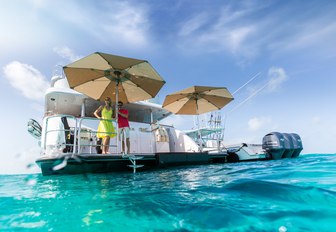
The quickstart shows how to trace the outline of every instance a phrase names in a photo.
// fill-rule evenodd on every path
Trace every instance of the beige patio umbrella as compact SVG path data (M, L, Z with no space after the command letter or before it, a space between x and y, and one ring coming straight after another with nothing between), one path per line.
M193 115L197 115L212 111L221 109L226 105L233 100L233 97L229 91L224 87L193 86L188 88L174 93L166 96L162 107L176 114ZM199 120L198 116L197 117L198 128L199 126ZM199 127L198 131L199 132Z
M197 115L216 110L220 109L233 100L233 97L229 91L224 87L219 87L197 86L193 86L188 88L174 93L166 96L162 107L176 114Z
M92 98L101 101L108 97L115 100L115 102L121 101L125 103L139 101L149 99L155 97L165 82L148 61L119 56L98 52L97 52L63 67L64 72L67 78L70 88L71 88ZM116 113L116 119L118 120L118 114ZM116 111L117 113L118 108L116 103Z
M165 83L165 82L152 66L147 61L113 55L97 52L63 67L67 79L71 88L79 92L83 93L92 98L98 100L103 100L107 97L118 100L125 102L123 103L134 102L149 99L155 97L158 92Z

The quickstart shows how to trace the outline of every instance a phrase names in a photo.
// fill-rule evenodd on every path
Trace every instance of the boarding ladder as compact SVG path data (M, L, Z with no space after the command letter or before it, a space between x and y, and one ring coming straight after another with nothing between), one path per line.
M133 173L136 173L136 169L139 168L143 167L145 165L138 165L137 166L136 161L145 158L142 156L137 156L129 154L124 154L123 157L127 157L132 164L127 166L133 168Z

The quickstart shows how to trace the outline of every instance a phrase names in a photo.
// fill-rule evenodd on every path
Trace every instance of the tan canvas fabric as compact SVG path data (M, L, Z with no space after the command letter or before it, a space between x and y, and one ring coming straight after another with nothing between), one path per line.
M224 87L219 87L197 86L192 86L192 87L182 90L166 96L163 106L166 109L176 114L185 114L196 115L220 109L226 105L233 100L233 97L229 91Z
M103 53L96 52L64 67L64 72L71 88L79 92L83 93L92 98L98 100L102 100L109 96L113 101L116 97L116 83L118 83L118 100L125 102L134 102L149 99L154 97L165 83L161 76L156 71L147 61L130 58ZM115 74L115 71L120 71L121 75L119 76Z

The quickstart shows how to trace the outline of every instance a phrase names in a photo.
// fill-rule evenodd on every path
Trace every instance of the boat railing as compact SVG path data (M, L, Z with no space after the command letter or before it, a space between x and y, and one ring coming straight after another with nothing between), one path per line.
M43 142L43 147L42 147L44 151L48 150L50 145L51 148L59 153L66 153L79 154L84 152L92 154L93 153L99 153L94 151L99 144L97 144L98 140L97 131L83 125L83 121L84 123L97 122L94 124L98 124L101 119L90 117L82 117L78 118L72 115L62 114L47 116L45 120L45 128ZM55 141L52 141L56 144L50 144L50 140L53 133L55 134ZM50 121L56 118L60 120L52 123ZM108 121L112 121L113 124L116 124L115 120L110 120L102 119ZM70 128L68 121L72 120L72 124ZM116 148L116 145L111 144L108 146ZM116 136L116 133L112 134ZM115 129L117 127L114 125Z
M103 119L98 119L94 117L77 117L72 115L62 114L46 116L44 123L44 128L42 138L42 148L45 154L58 154L62 153L73 154L97 154L101 153L102 140L98 138L99 133L97 129L99 122ZM156 152L155 141L156 138L155 135L150 137L148 142L152 152ZM117 149L116 140L115 141L111 139L111 143L107 146L112 149L112 153L118 153ZM149 127L144 130L142 127L136 129L142 132L147 132L152 133L155 132L149 123ZM169 128L174 126L155 123L160 128ZM116 128L116 120L105 120L113 122L114 128ZM110 136L113 137L117 134L116 132ZM131 128L131 132L135 130L134 128ZM164 141L168 141L168 135L166 135L167 139ZM134 136L142 136L136 134ZM147 147L145 151L149 151ZM55 117L58 119L54 121Z
M75 142L71 142L72 138L71 140L70 138L73 133L73 141L77 141L77 126L71 128L68 124L68 118L70 118L74 120L75 124L77 124L77 120L75 116L63 114L59 114L57 115L47 116L45 122L45 128L47 128L45 131L43 143L43 150L47 150L47 146L50 146L46 143L50 137L52 133L63 134L64 136L64 143L60 144L58 143L54 144L54 149L62 149L62 152L70 153L74 154L76 151L76 144ZM50 121L51 120L55 118L59 118L63 125L61 127L60 125L60 121L58 124L54 124L54 128L53 129L49 129ZM64 120L62 122L62 119L66 119ZM66 146L64 147L62 148L62 146Z
M78 146L77 144L78 149L78 153L81 153L82 149L86 147L89 147L89 153L95 153L97 152L92 152L93 148L95 148L100 145L97 144L98 138L97 134L98 132L99 131L95 130L84 128L82 128L83 123L98 122L102 120L106 121L110 121L114 124L114 128L116 128L116 124L115 120L100 119L91 117L82 117L78 119L78 139ZM89 140L88 138L89 143L82 143L82 138L81 134L83 133L89 133ZM118 146L111 144L109 144L110 149L112 147L116 148ZM116 133L111 133L111 135L116 135Z

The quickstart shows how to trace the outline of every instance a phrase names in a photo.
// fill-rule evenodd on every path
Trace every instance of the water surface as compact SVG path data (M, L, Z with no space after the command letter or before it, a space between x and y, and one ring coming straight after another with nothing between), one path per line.
M0 231L171 231L336 231L336 154L311 154L301 156L296 159L286 159L274 161L262 161L242 163L195 166L133 173L124 173L51 176L44 177L40 174L28 175L0 175Z

